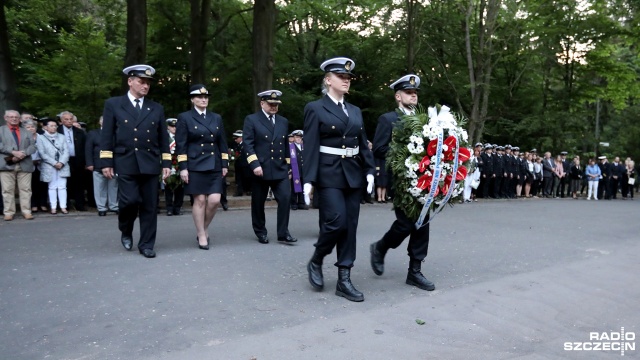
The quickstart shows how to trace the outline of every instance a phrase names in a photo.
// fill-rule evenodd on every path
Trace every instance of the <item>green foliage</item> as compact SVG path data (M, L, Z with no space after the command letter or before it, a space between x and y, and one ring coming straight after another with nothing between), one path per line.
M321 62L330 56L348 56L355 60L357 78L352 83L348 100L362 109L368 135L372 138L378 116L395 106L388 84L409 71L407 51L410 35L415 37L413 71L422 78L420 102L424 104L442 103L463 114L471 114L472 102L464 30L466 8L470 3L476 6L471 18L470 40L474 60L489 57L493 66L488 107L480 140L556 152L563 150L579 153L596 152L599 140L611 143L608 152L635 154L640 125L637 121L640 67L637 50L640 45L640 4L625 0L590 0L577 2L570 0L502 0L492 47L481 52L479 39L483 16L478 5L481 1L414 1L413 34L408 33L407 1L373 0L284 0L277 3L278 8L274 55L274 87L284 92L280 113L290 120L291 129L302 128L304 104L320 97ZM126 26L126 0L33 0L22 2L11 0L5 4L13 63L23 110L48 117L67 109L94 126L106 98L120 93ZM252 21L251 0L211 0L211 19L207 33L206 65L212 110L222 114L228 133L242 127L244 117L253 111L251 28ZM191 81L189 77L190 1L148 0L148 37L147 62L157 69L158 78L148 96L164 105L167 116L174 116L191 107L186 93ZM597 139L595 112L596 100L602 104Z

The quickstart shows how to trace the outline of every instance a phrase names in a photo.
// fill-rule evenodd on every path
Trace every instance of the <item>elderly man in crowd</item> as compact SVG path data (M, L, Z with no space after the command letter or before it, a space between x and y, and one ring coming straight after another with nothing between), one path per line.
M71 171L71 175L68 186L70 198L74 200L75 209L78 211L86 211L85 204L85 188L84 184L85 166L85 161L86 133L77 126L73 125L78 121L74 121L75 117L71 112L65 111L60 114L60 118L62 125L58 127L58 132L64 135L70 152L69 166Z
M119 214L117 196L118 190L117 179L113 178L109 179L104 176L99 166L100 162L100 143L103 121L102 115L99 120L100 128L90 131L87 136L85 152L86 164L86 169L92 172L93 182L94 196L98 212L98 216L106 216L108 210Z
M34 165L31 156L36 150L35 143L30 133L20 126L20 112L13 110L6 110L4 116L6 125L0 126L0 166L0 179L2 186L2 193L4 212L4 221L11 221L16 213L15 194L16 182L19 190L20 206L23 215L25 219L30 220L34 218L31 212L31 177L34 170Z

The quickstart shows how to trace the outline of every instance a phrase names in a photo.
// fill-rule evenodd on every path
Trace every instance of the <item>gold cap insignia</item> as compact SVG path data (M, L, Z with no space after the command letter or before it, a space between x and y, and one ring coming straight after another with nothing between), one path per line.
M146 75L151 76L152 74L151 70L150 69L146 69L145 72Z
M416 84L415 77L413 76L411 76L409 81L411 85L415 85Z
M276 99L277 98L277 94L276 92L272 92L270 96L271 96L272 99Z
M201 94L205 94L207 93L207 89L203 87L199 89L199 91Z
M347 61L344 66L347 71L350 71L352 66L352 62L351 61Z

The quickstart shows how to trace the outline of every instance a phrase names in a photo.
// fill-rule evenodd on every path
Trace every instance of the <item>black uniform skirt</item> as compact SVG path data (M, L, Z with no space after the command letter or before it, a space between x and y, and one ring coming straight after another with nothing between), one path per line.
M223 191L223 179L221 171L212 170L210 171L189 171L189 183L185 185L185 189L184 187L185 194L195 195L219 193L220 195Z
M375 183L377 187L387 187L388 185L388 175L386 167L386 160L384 159L375 158L375 164L376 168L375 173Z

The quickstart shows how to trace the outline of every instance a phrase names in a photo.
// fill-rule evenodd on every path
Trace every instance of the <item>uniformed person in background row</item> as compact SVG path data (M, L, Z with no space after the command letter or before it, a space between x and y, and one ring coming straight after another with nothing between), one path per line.
M310 283L316 290L322 290L324 286L322 267L324 257L330 254L335 246L337 253L338 281L336 287L336 295L358 302L364 300L364 295L354 287L350 279L350 272L356 257L356 237L362 193L361 189L364 173L368 184L367 192L371 193L374 182L374 162L372 153L369 149L361 111L358 107L345 102L344 96L349 91L355 63L349 58L340 57L327 60L320 65L325 74L322 83L323 97L306 105L304 111L304 130L305 140L303 173L305 201L309 204L309 195L315 186L314 196L319 198L320 235L315 245L315 251L307 266Z
M309 206L305 204L302 188L303 184L302 170L304 162L303 153L303 130L296 130L292 132L294 140L289 146L295 153L296 162L295 163L296 167L294 169L293 155L291 158L291 168L292 172L291 181L291 210L308 210Z
M414 226L417 219L410 219L402 210L395 208L396 219L392 224L390 228L379 241L370 244L371 263L372 269L376 275L381 276L384 272L384 258L389 249L395 249L409 236L409 242L407 248L409 259L409 266L405 284L415 286L423 290L432 291L436 286L421 273L421 264L427 256L429 241L429 222L418 229ZM420 83L420 78L413 74L408 74L393 82L389 87L395 91L395 100L398 106L397 110L385 114L380 117L374 140L374 152L381 155L387 152L391 141L393 125L398 121L402 121L399 116L414 114L418 101L418 90ZM394 177L390 176L392 182Z
M163 106L146 98L155 72L153 67L146 65L134 65L126 68L122 71L128 78L129 91L125 95L108 99L105 103L103 115L103 127L101 135L100 158L103 175L110 180L117 175L119 194L119 206L118 225L121 232L121 243L127 250L131 250L133 245L133 229L136 218L140 216L140 237L137 250L146 258L152 258L156 256L154 249L157 229L158 175L162 174L162 178L166 179L170 175L171 157L169 150L169 140Z
M233 137L235 144L234 148L235 154L235 160L234 164L235 170L236 191L233 196L238 197L243 196L244 192L249 193L251 188L251 172L247 160L246 154L243 150L244 146L243 137L243 130L237 130L233 133Z
M181 210L184 200L184 187L182 183L179 183L173 188L165 184L164 188L166 211L167 216L182 215L182 210ZM177 162L176 143L176 139L175 139L177 120L175 117L166 119L170 140L170 151L172 158L172 173L173 171L173 160Z
M185 193L193 196L193 202L192 214L197 234L198 247L203 250L209 250L209 241L208 228L221 202L221 195L224 190L224 184L228 169L229 158L224 127L221 116L207 109L209 102L209 93L203 84L195 84L190 87L189 94L193 106L191 110L179 114L176 132L176 150L181 179L185 184Z
M287 139L288 131L288 120L277 114L281 103L281 92L277 90L268 90L259 93L261 110L245 117L243 130L244 148L248 163L254 175L252 181L251 212L253 229L260 243L265 244L269 243L266 225L264 206L270 186L278 203L277 216L277 240L284 243L293 243L298 240L290 235L288 227L290 211L289 154L289 147Z

